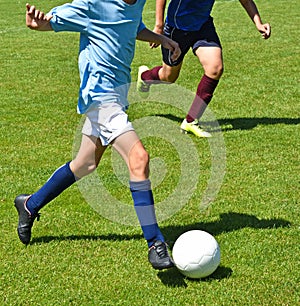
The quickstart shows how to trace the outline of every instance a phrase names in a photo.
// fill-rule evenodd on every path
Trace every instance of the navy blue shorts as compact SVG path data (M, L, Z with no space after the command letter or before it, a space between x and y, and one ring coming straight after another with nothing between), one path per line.
M198 47L217 47L222 48L220 40L216 32L212 17L209 17L208 21L203 25L199 31L185 31L178 29L172 27L165 23L164 31L164 35L170 38L175 41L179 44L181 50L181 54L179 58L175 61L171 61L171 51L161 46L162 52L163 62L170 66L177 66L182 62L184 57L191 47L194 53L194 55Z

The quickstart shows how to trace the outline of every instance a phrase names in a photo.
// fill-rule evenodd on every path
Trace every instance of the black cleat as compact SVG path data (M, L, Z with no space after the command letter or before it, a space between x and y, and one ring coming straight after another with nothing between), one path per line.
M173 267L174 267L174 263L170 256L168 252L167 245L166 243L159 240L158 240L150 247L148 255L148 259L154 269L162 270L163 269L167 269Z
M19 219L17 230L19 238L22 243L26 245L29 244L31 237L31 229L33 225L33 223L35 219L39 220L39 214L31 215L25 208L26 203L30 196L31 195L25 194L21 194L15 198L14 202L18 213Z

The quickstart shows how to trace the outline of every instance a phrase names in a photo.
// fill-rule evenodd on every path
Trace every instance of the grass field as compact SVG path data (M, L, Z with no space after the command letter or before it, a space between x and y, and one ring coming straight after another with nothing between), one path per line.
M272 37L267 41L263 41L238 1L216 1L213 13L224 51L225 71L209 108L222 128L212 139L222 139L220 150L226 149L226 169L221 171L219 192L205 211L199 209L214 162L211 149L213 144L206 140L180 134L179 127L185 108L172 103L163 103L158 99L133 103L129 110L130 119L137 123L145 117L148 122L162 122L161 128L169 123L176 127L171 134L183 140L175 145L154 134L143 140L156 168L165 170L163 180L156 169L151 174L155 183L154 195L157 202L161 203L171 195L181 178L181 165L186 160L178 153L188 140L190 147L197 152L199 175L186 203L168 218L162 218L160 225L171 247L178 236L189 229L200 229L212 233L219 242L221 250L221 264L214 274L204 280L192 280L185 278L175 269L158 272L152 269L147 260L147 247L139 227L105 218L92 208L80 186L74 185L42 210L41 221L34 224L32 241L27 248L19 242L16 231L17 215L12 203L17 194L35 192L48 178L56 168L72 158L73 148L81 118L76 112L79 77L77 69L78 35L73 33L37 33L25 28L25 1L0 1L0 67L1 127L0 140L0 224L1 228L0 249L0 305L196 305L242 305L286 305L293 306L300 305L300 255L299 162L300 102L299 81L300 63L299 40L299 4L297 0L256 1L263 19L272 24ZM123 183L123 170L117 171L112 164L111 150L107 150L98 172L105 188L111 191L113 198L132 206L130 195ZM196 58L190 53L185 61L176 89L179 93L194 93L202 73ZM153 66L161 63L160 50L150 50L146 43L138 42L132 68L132 82L136 80L137 67L142 64ZM144 20L150 29L154 24L154 0L148 0L144 13ZM64 1L44 1L33 3L46 11ZM142 121L141 132L149 126ZM100 207L110 207L111 203L105 202ZM159 205L158 210L164 211L164 204Z

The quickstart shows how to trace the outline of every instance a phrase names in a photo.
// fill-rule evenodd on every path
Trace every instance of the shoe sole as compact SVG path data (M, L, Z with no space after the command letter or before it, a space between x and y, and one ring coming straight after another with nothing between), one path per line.
M138 70L137 86L136 87L137 92L139 93L142 98L147 98L149 96L149 92L150 88L149 87L148 91L144 91L140 90L139 86L138 86L142 81L142 79L141 74L146 71L150 69L146 66L140 66ZM141 81L139 81L140 79Z
M207 132L204 132L208 134L206 135L198 135L191 131L188 131L182 128L181 129L181 133L186 134L192 134L197 137L200 138L209 138L213 136Z

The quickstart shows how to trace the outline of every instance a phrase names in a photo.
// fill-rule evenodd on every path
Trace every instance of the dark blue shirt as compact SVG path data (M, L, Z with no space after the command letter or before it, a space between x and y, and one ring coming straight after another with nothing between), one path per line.
M171 0L168 7L166 22L171 26L176 28L187 31L195 31L199 30L202 26L208 19L210 15L215 0Z

